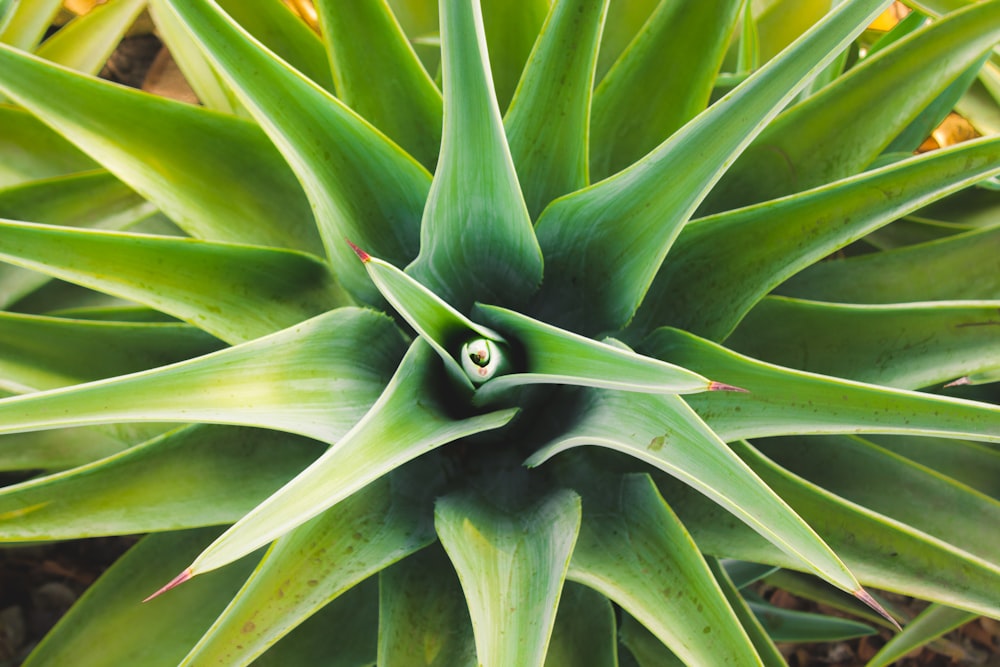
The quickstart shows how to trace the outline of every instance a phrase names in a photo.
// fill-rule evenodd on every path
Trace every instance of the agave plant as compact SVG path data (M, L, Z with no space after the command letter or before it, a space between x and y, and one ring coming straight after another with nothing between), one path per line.
M28 665L662 665L783 664L769 606L744 588L757 577L826 598L874 624L893 618L862 584L934 602L918 639L982 614L1000 618L1000 531L996 531L1000 424L994 384L1000 364L1000 228L992 179L1000 173L1000 138L988 135L996 114L1000 2L927 1L883 37L866 30L889 1L802 2L545 0L317 1L317 33L276 0L149 0L150 16L202 104L191 105L100 81L93 74L147 2L111 0L39 43L60 2L1 3L0 182L0 337L0 465L44 473L0 491L0 540L7 544L148 533L98 581L29 657ZM966 108L986 137L916 156L915 148L956 104Z

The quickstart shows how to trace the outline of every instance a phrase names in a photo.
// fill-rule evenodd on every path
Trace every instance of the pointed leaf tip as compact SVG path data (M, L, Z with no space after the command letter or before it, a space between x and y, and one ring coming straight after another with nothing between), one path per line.
M371 256L348 239L345 236L345 240L359 257L363 263L367 263L371 260Z
M713 381L709 383L708 391L726 391L744 393L749 393L749 390L739 387L719 382Z
M852 592L853 595L881 616L887 620L895 627L897 631L901 631L902 629L898 622L866 591L862 587L857 590Z
M187 568L168 583L142 601L144 603L148 602L166 592L178 586L192 578L194 574L191 568Z
M955 380L944 385L944 387L953 387L958 386L967 385L971 384L971 380L968 376L964 376Z

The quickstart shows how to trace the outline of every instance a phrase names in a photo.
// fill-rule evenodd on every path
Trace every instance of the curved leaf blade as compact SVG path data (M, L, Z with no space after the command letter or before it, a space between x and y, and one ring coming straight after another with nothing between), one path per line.
M39 57L87 74L97 75L127 31L145 7L145 0L113 0L93 7L85 14L78 16L42 43L35 53Z
M627 475L616 480L593 475L582 487L585 509L578 542L570 565L569 578L600 592L618 604L645 626L687 664L762 664L753 647L687 532L660 496L647 475Z
M520 511L499 507L481 496L470 493L452 493L438 500L435 509L435 528L458 574L470 610L479 664L541 667L544 663L567 569L580 526L580 498L570 490L557 490Z
M542 259L509 150L492 83L479 0L462 0L441 4L441 15L444 86L444 124L441 152L422 221L420 254L406 271L459 310L466 313L476 299L508 305L523 303L536 289L542 276Z
M152 202L191 235L202 239L271 245L315 252L320 245L302 190L288 166L259 129L246 121L80 75L0 44L0 66L4 70L0 90ZM117 111L109 116L109 107Z
M687 401L721 438L729 442L744 438L794 434L839 433L867 433L941 435L990 442L1000 442L1000 408L994 405L866 384L784 368L745 357L708 341L677 330L661 327L650 337L643 349L649 354L738 384L749 393L715 392L688 396Z
M743 354L778 365L864 382L904 388L925 387L1000 365L997 329L1000 325L1000 301L964 301L879 305L834 304L768 296L755 306L727 341L727 346Z
M275 334L201 357L162 368L96 382L0 400L0 432L6 433L115 422L200 422L256 426L300 434L332 444L341 439L376 400L404 347L402 336L387 317L366 310L348 308L336 310ZM361 359L356 353L361 345L368 353Z
M305 253L273 248L233 245L181 238L70 228L0 220L0 259L123 298L133 300L176 316L232 344L265 335L326 311L345 302L325 264Z
M585 664L595 667L618 667L617 654L617 633L615 611L608 599L594 590L571 581L565 581L544 666L549 667L568 667Z
M855 578L816 533L778 496L762 482L700 418L678 396L629 393L606 390L585 390L578 412L581 416L556 439L537 450L524 464L530 467L537 466L561 452L575 447L591 445L618 451L664 471L709 497L776 546L801 562L818 576L855 595L862 591Z
M378 400L341 440L310 466L235 524L210 546L175 580L159 591L157 595L194 576L221 567L274 540L411 460L440 446L469 435L500 427L508 422L517 411L512 409L461 419L452 418L444 397L429 390L436 368L431 347L417 338Z
M436 540L432 520L432 494L436 489L433 470L421 465L417 474L406 470L377 481L279 539L264 556L254 573L222 614L181 663L185 667L225 664L234 667L247 665L295 627L366 579Z
M866 667L888 667L908 654L966 623L974 620L979 614L935 604L931 604L918 617L907 623L903 630L887 642L869 661Z
M194 426L181 428L107 458L69 470L4 488L0 493L0 542L17 542L71 539L175 530L233 523L313 461L323 450L317 443L285 434L245 428L210 426Z
M339 98L411 154L427 169L433 171L437 161L441 140L443 105L441 93L423 67L385 0L374 2L344 2L337 0L321 0L317 5Z
M380 255L397 264L405 264L418 254L418 222L429 187L429 175L419 164L333 96L276 57L225 14L213 0L163 0L196 38L200 46L291 166L306 193L327 254L341 283L350 293L365 302L376 303L378 296L342 238L348 237L364 246L377 249Z
M545 320L587 335L618 330L627 324L637 309L679 230L722 174L718 166L730 163L805 84L805 78L823 67L888 3L882 0L844 2L798 42L631 167L603 182L554 201L538 219L537 234L547 263L543 287L536 300L535 311Z
M598 48L609 0L557 0L550 9L541 33L528 61L514 97L504 119L510 150L530 216L533 220L553 199L588 185L588 149L590 126L591 94Z
M872 231L932 201L1000 172L1000 139L990 138L935 152L779 200L692 221L680 233L667 261L663 264L629 329L641 335L665 323L714 340L725 340L749 309L779 283L801 270L821 270L827 264L819 260ZM938 273L910 266L915 281L968 285L968 277L963 269L961 281L941 280L954 272ZM847 282L858 292L869 292L872 287L853 272ZM870 276L877 284L886 282L885 277ZM897 284L910 285L908 278Z

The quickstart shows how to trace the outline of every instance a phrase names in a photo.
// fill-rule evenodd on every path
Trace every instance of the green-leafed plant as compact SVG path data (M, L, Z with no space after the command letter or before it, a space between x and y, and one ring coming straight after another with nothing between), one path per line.
M864 30L889 1L804 2L500 0L317 0L321 39L277 0L150 0L150 16L204 106L192 106L102 82L92 75L147 2L112 0L39 43L60 2L0 2L0 190L0 404L0 466L44 473L0 491L0 540L8 544L149 532L95 584L32 654L27 665L487 665L784 665L773 641L838 639L871 632L870 624L782 614L742 588L759 577L836 605L877 626L887 612L861 584L933 601L940 612L898 645L907 649L974 615L1000 616L1000 414L995 389L1000 363L1000 192L985 186L1000 173L1000 137L987 134L997 115L1000 1L915 3L921 12L880 38ZM956 104L988 135L944 150L913 155L923 139Z

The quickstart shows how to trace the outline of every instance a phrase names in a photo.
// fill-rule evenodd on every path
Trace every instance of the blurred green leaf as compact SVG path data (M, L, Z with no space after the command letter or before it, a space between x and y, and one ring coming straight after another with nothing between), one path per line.
M679 230L721 175L719 167L736 157L805 83L802 79L822 67L887 4L886 0L844 3L797 44L686 125L639 162L605 181L557 200L538 219L537 234L546 259L545 288L540 294L532 312L549 322L587 335L618 330L632 318Z
M4 488L0 494L0 542L53 540L166 531L234 522L312 462L323 450L317 443L281 433L244 428L212 426L183 427L125 451L87 465Z
M338 93L341 100L382 131L412 155L427 169L433 171L440 147L443 106L440 92L421 64L385 0L374 2L344 2L340 0L322 0L317 3Z
M566 573L580 527L580 497L570 490L556 490L530 505L515 510L494 504L494 500L468 492L453 493L438 499L435 510L435 528L458 574L470 610L479 663L487 665L543 666Z
M749 606L771 638L778 642L837 642L876 634L876 630L865 624L855 621L822 614L785 609L763 602L750 601Z
M747 389L749 393L711 392L688 396L686 400L723 440L794 434L837 433L886 433L953 436L988 442L1000 442L1000 408L994 405L866 384L789 369L751 359L679 330L660 328L649 338L644 348L647 353Z
M35 52L37 56L72 69L89 74L97 75L127 31L146 6L145 0L110 0L95 6L85 14L78 16L45 41Z
M602 36L596 70L595 82L599 84L608 71L640 31L652 13L660 3L660 0L610 0L605 26Z
M869 661L865 667L888 667L908 654L956 628L976 618L977 614L940 605L932 604L917 617L905 625L903 631L892 637Z
M565 581L550 642L544 663L545 667L572 667L585 664L595 667L617 667L617 644L615 611L607 598L590 588L570 581Z
M542 273L542 259L511 158L493 89L478 0L463 2L449 2L442 5L442 41L444 73L444 132L438 166L427 202L421 228L421 253L406 271L459 310L466 313L476 299L504 305L520 305L537 289ZM523 8L538 2L533 2L516 5Z
M650 152L687 122L707 107L714 82L744 0L704 0L696 3L661 2L626 50L602 80L594 93L593 118L590 126L592 145L590 167L593 181L601 180L620 171ZM689 58L692 53L699 53L696 59Z
M557 0L552 6L536 45L527 63L519 85L504 120L512 157L532 220L555 198L588 185L588 150L593 76L608 0Z
M233 667L247 665L292 629L338 597L393 563L435 541L430 500L440 483L432 467L421 465L415 471L404 469L377 481L279 539L265 555L257 569L231 603L181 664L186 667L223 664Z
M186 362L112 379L0 400L1 432L14 432L123 421L166 421L220 423L255 426L305 435L332 444L345 435L377 398L405 346L400 333L386 316L365 310L344 307L274 334ZM367 355L359 357L356 350L363 345Z
M9 13L13 9L12 13L5 17L5 24L0 35L0 43L5 43L20 49L30 50L38 45L52 21L62 8L62 0L15 0L14 6L6 8Z
M623 612L619 630L620 642L634 659L639 667L685 667L686 663L679 658L672 652L651 632L632 616ZM626 656L619 656L622 660L621 664L628 666L633 663L625 662Z
M507 0L475 0L475 4L480 4L483 19L485 43L489 50L489 71L498 107L502 111L506 110L521 77L527 61L548 13L551 0L520 0L514 4ZM442 35L446 32L442 26ZM442 8L442 16L446 13Z
M151 423L144 424L103 425L3 435L0 439L0 470L9 471L14 470L57 471L78 466L111 456L128 448L157 436L174 426Z
M719 563L718 559L707 557L706 561L710 569L726 598L757 651L762 663L767 667L786 667L786 663L781 653L758 619L751 610L743 596L729 576L727 570ZM857 599L849 595L852 600Z
M255 559L250 557L169 597L141 605L142 600L157 582L175 570L219 531L212 528L151 536L144 539L111 567L46 637L24 665L31 667L70 664L80 667L106 667L112 664L140 664L146 667L174 667L230 599L254 565ZM170 642L163 642L162 637L170 637Z
M438 545L434 545L382 571L379 576L379 664L412 667L475 667L481 663L477 659L471 621L459 581L443 549Z
M71 228L0 220L0 259L59 278L151 306L186 321L230 343L243 342L295 324L345 302L325 264L312 256L289 250L218 243L190 239Z
M97 165L70 143L26 111L14 106L0 103L0 124L5 130L0 136L0 185L4 188L37 179L50 178L80 171L93 170Z
M212 352L223 346L220 341L193 327L176 323L135 323L77 320L30 315L0 311L0 384L15 382L33 389L47 389L136 372L181 361ZM71 349L65 346L66 339L74 341Z

